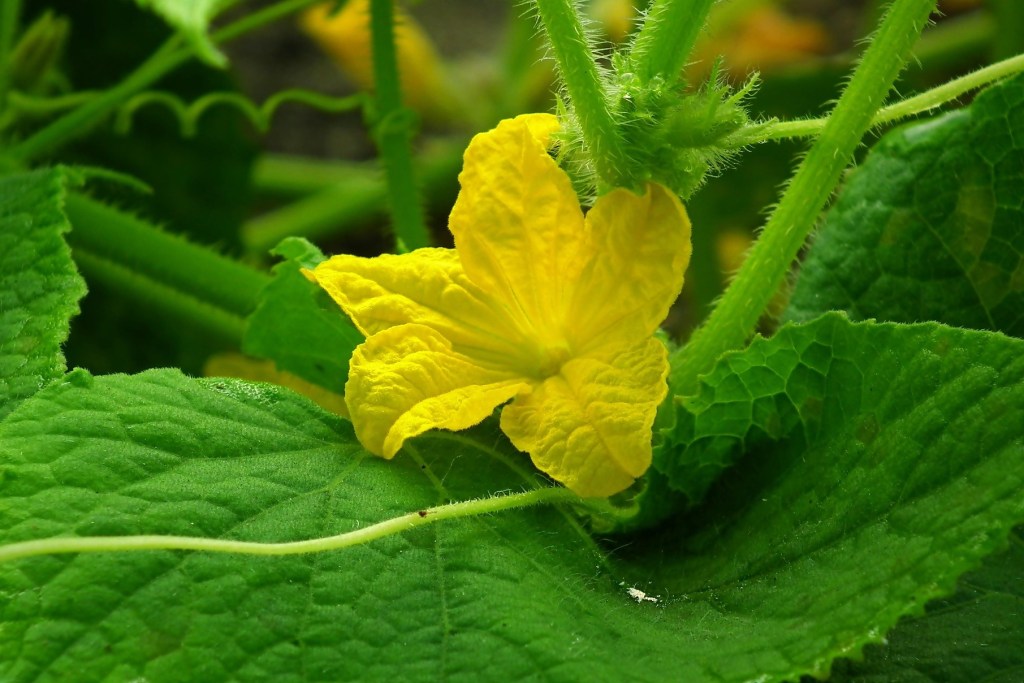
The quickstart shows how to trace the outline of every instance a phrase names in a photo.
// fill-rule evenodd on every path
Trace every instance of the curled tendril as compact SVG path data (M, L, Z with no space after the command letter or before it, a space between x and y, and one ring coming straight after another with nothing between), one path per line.
M239 93L223 92L210 93L188 104L175 94L163 91L147 91L134 96L118 110L114 125L115 132L127 135L131 130L136 112L143 107L155 104L160 105L172 112L179 122L181 135L186 138L196 136L199 118L211 108L220 105L230 106L245 115L260 133L266 133L269 129L274 115L280 106L287 103L297 102L327 113L339 113L363 108L369 99L362 93L344 97L333 97L302 89L290 89L276 93L259 105Z

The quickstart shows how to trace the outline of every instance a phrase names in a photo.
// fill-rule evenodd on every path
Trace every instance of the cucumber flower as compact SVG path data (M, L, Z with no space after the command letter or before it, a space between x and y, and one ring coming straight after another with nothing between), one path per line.
M458 113L453 105L459 96L449 84L442 60L429 36L416 21L396 4L394 8L394 37L403 102L430 120L443 121ZM371 42L370 0L349 0L339 12L333 13L335 3L328 2L314 6L301 15L300 26L359 88L366 91L374 91L374 79Z
M538 468L583 497L604 497L620 492L646 471L651 461L651 430L657 408L666 395L667 352L653 336L681 288L690 253L690 222L677 196L659 184L649 184L643 197L618 188L600 197L585 217L568 176L548 154L549 138L559 127L555 116L534 113L501 122L494 130L475 136L465 154L460 191L449 221L456 249L428 248L370 259L341 254L319 264L311 275L336 301L368 339L353 354L344 395L358 439L370 452L391 459L408 439L435 428L458 430L477 424L504 403L499 425L517 448L528 453Z

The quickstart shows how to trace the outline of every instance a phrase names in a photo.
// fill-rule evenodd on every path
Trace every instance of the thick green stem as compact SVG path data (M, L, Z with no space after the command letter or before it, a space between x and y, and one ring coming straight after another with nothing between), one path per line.
M324 162L269 156L260 161L254 173L254 181L258 188L280 194L305 195L292 203L251 220L242 229L242 239L249 251L263 254L287 236L295 235L313 239L341 233L382 215L387 209L387 185L375 169L369 169L365 165ZM428 199L427 206L439 206L450 198L448 189L460 166L465 143L460 139L457 143L438 145L420 155L415 167Z
M11 57L14 47L14 39L20 16L21 0L0 0L0 113L6 109L6 99L11 83Z
M714 0L655 0L650 7L643 25L633 43L630 53L630 62L635 73L646 83L659 76L669 84L676 82L690 54L705 23Z
M368 162L353 162L315 159L307 157L265 153L255 163L252 176L252 183L257 192L284 197L299 197L352 182L358 183L369 178L374 178L378 185L383 186L379 177L379 170L376 165Z
M269 280L269 276L186 240L82 195L72 194L67 197L66 212L73 227L68 239L73 251L82 253L96 272L113 284L132 286L125 294L151 300L157 306L163 306L178 314L188 314L189 308L194 308L194 318L202 324L230 332L236 324L231 319L242 320L256 307L261 290ZM148 289L147 282L155 286Z
M157 312L161 318L168 318L199 330L212 338L236 348L241 346L246 324L245 317L235 314L196 298L125 266L97 255L81 245L73 245L73 258L89 283L99 282L137 304L140 310Z
M574 112L578 120L585 144L598 175L605 186L619 186L624 184L623 175L627 167L627 159L622 147L603 82L597 68L592 50L572 0L537 0L539 13L554 54Z
M303 197L281 208L252 219L243 226L241 236L247 250L256 254L264 253L289 236L300 236L313 240L365 225L367 220L381 213L387 207L387 186L381 179L370 175L353 178Z
M372 56L375 90L375 135L381 158L386 171L392 221L399 244L410 250L427 246L430 242L416 185L411 152L411 112L403 107L395 45L393 0L371 0L371 26Z
M723 353L742 347L753 332L760 317L783 281L856 148L902 68L936 4L936 0L894 0L880 28L816 142L798 168L781 200L740 270L712 313L686 346L674 355L670 382L675 393L685 395L695 390L698 377L709 370Z

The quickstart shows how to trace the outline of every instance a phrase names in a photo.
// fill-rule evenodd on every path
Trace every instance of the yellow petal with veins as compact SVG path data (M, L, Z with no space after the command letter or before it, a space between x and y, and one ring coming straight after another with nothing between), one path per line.
M502 410L501 427L516 447L529 453L537 467L583 497L605 497L622 491L646 471L651 461L651 430L657 408L666 395L667 355L663 345L655 339L648 339L606 361L589 358L579 358L568 361L557 375L545 380L529 394L518 397Z
M410 324L390 328L374 335L356 349L351 361L345 396L357 437L370 452L391 459L406 440L434 428L461 430L479 423L499 405L520 393L529 391L530 385L513 373L480 365L453 350L450 342L434 329L419 324Z
M451 249L427 248L400 255L386 254L371 259L343 254L320 263L310 274L342 308L362 333L368 337L398 325L413 323L428 326L445 336L457 351L497 362L519 352L524 344L522 335L511 323L499 304L469 281L463 272L457 254Z
M567 287L584 267L577 253L583 237L583 215L569 178L547 153L548 136L559 127L555 116L533 113L500 122L494 130L475 136L465 152L464 169L459 177L462 188L448 222L465 273L477 286L503 303L513 317L534 330L541 343L553 342L560 335L567 301Z
M625 348L650 337L664 320L672 303L679 294L691 253L691 224L684 208L674 193L660 185L651 183L642 197L624 189L616 189L600 197L586 216L585 267L574 285L569 314L572 321L569 340L577 355L586 355L600 347Z

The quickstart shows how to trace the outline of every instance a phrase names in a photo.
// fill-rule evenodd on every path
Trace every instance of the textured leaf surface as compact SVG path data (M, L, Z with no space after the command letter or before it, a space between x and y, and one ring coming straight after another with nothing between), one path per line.
M301 268L312 268L325 259L319 249L304 239L288 238L271 252L286 259L274 267L274 279L262 291L260 304L249 318L242 346L247 353L274 361L279 368L336 393L342 393L348 373L349 360L355 348L363 341L363 337L340 311L328 294L301 273Z
M722 479L708 505L632 546L594 544L564 510L536 509L443 523L359 548L313 556L275 559L164 552L27 559L0 568L0 680L22 681L151 679L167 681L520 680L776 681L826 669L832 658L878 638L898 617L952 587L955 578L1003 543L1012 524L1024 517L1024 448L1017 425L1024 419L1022 343L996 335L931 326L853 325L831 316L813 325L792 328L729 359L734 368L749 354L750 386L765 385L763 357L787 361L793 405L814 406L805 387L846 385L848 399L826 392L816 414L805 413L804 439L760 443L753 457ZM174 371L154 371L136 377L72 375L28 400L0 426L0 527L4 542L61 535L176 533L271 541L336 533L443 501L535 485L523 455L509 452L493 431L424 434L391 463L368 456L356 445L349 426L286 390L225 380L190 381ZM636 603L625 590L634 586L659 601ZM838 411L851 419L830 422Z
M986 559L981 568L964 576L959 583L959 590L953 597L930 602L926 616L902 623L887 637L886 647L868 646L863 661L840 660L834 667L830 683L947 683L958 682L1015 683L1024 677L1024 581L1024 540L1019 529L1012 537L1010 549Z
M85 286L78 274L62 236L70 227L63 213L66 179L64 170L50 169L0 178L0 418L10 412L20 401L36 392L46 383L62 376L65 368L61 346L68 336L70 318L78 312L78 301L85 292Z
M1024 134L1024 75L984 91L969 108L891 132L878 143L841 192L804 264L786 316L791 320L809 320L825 310L845 309L853 319L875 319L912 322L930 320L977 329L993 329L1024 337Z
M786 317L802 321L834 308L846 309L852 317L911 322L930 319L952 325L997 330L1024 337L1024 144L1020 135L1024 112L1024 79L1018 78L984 91L970 108L897 130L884 137L848 182L806 260ZM888 637L887 646L867 648L864 662L841 661L832 680L842 683L936 683L948 681L1018 681L1024 673L1024 602L1019 589L1024 572L1024 554L1018 534L1010 550L987 559L981 568L962 578L955 596L929 604L925 615L904 620Z
M737 466L707 492L708 503L691 516L697 525L718 525L739 515L760 528L745 540L735 539L737 546L717 547L718 563L741 576L751 567L734 561L741 545L774 538L754 567L786 562L792 547L806 544L850 551L888 536L889 550L876 547L862 569L865 574L841 590L863 606L874 600L862 579L880 565L905 567L910 575L926 569L912 568L920 550L945 577L928 586L932 595L950 593L955 575L969 567L962 552L937 543L929 549L912 536L936 523L970 513L977 501L952 491L980 482L971 463L1002 453L984 495L998 495L994 481L1005 476L1019 491L1004 499L1019 517L1024 510L1020 489L1024 482L1024 390L1018 378L1024 366L1013 354L1020 354L1021 342L994 334L958 330L935 325L902 326L848 323L833 314L806 326L786 327L770 340L756 340L747 351L727 356L704 381L698 397L684 401L688 411L679 411L675 447L683 449L689 465L670 472L677 487L699 501L716 472L746 453ZM878 640L894 622L894 612L919 613L925 597L918 591L915 604L889 598L888 623L878 623L865 640ZM788 501L787 525L793 538L775 529L771 511L778 501ZM835 565L823 561L804 569L829 584L837 578ZM1005 362L1009 370L991 395L985 377ZM912 637L923 643L936 633L921 632ZM943 666L933 645L932 667ZM1000 615L1002 623L1015 620L1012 612ZM815 589L794 604L812 600ZM845 472L837 481L829 467ZM950 497L935 494L944 486ZM949 508L934 507L941 498ZM792 486L802 479L806 490ZM794 478L792 467L805 471ZM976 680L971 677L933 680ZM706 532L709 544L717 534Z
M198 55L205 61L216 66L224 66L227 62L223 54L219 52L207 35L209 24L218 11L230 4L234 0L135 0L139 6L151 10L162 18L173 28L179 31L196 47Z

